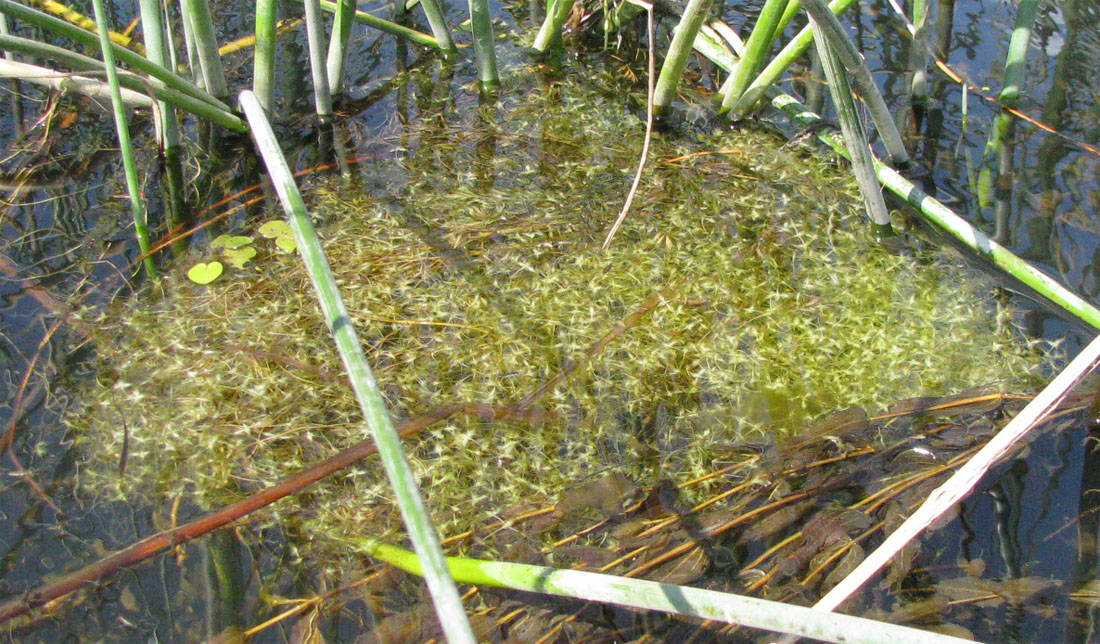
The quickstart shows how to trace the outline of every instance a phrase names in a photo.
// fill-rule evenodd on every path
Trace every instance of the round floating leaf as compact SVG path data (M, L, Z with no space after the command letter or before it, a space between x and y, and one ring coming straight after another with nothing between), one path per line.
M221 275L224 269L223 265L217 261L206 263L199 263L193 266L187 273L189 279L194 282L201 285L208 284Z
M283 220L273 220L265 223L259 227L258 232L266 238L292 237L292 232L287 222Z
M243 236L230 236L225 241L224 246L228 249L239 249L252 243L253 241L251 237Z
M255 247L249 246L233 249L228 248L224 250L223 254L227 262L236 268L243 268L244 264L256 256L257 252Z
M281 249L287 252L294 252L297 248L295 240L292 236L279 236L275 241L277 246Z
M237 236L224 234L215 238L210 244L210 248L217 248L221 247L229 249L237 249L252 243L252 238L245 236Z

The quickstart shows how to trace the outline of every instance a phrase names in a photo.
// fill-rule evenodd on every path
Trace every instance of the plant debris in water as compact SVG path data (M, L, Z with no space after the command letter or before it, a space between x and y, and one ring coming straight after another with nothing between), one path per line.
M564 490L614 474L638 483L689 480L710 472L732 445L796 433L812 418L849 405L878 408L895 399L963 390L978 385L1023 386L1036 374L1039 360L1000 319L986 296L990 286L953 255L922 247L915 257L891 254L871 243L852 182L821 161L784 148L767 135L750 131L658 137L632 213L608 252L598 247L629 186L644 127L624 110L574 81L539 85L524 77L492 108L437 113L380 134L358 180L332 180L314 189L311 210L326 223L321 236L352 316L395 418L411 417L451 403L516 404L564 368L576 371L535 403L535 416L524 421L457 416L424 432L406 447L440 530L448 535L488 520L520 500L555 498ZM70 418L89 457L83 472L88 489L129 497L190 495L204 506L220 506L365 438L367 434L298 257L261 250L262 255L204 287L186 281L187 264L163 284L168 296L139 298L96 319L101 370L81 413ZM276 511L299 514L321 552L345 552L352 537L400 529L380 466L371 460L317 485ZM655 309L586 361L591 346L649 299Z
M592 571L756 596L807 606L856 567L891 532L1028 401L1025 397L977 391L952 397L907 399L872 417L855 407L830 415L801 436L756 449L734 448L719 458L711 475L678 484L665 480L643 490L614 472L562 495L554 504L522 504L503 511L500 519L464 537L474 555L502 553L508 561ZM846 612L972 639L977 629L980 641L995 641L1001 625L991 616L1002 610L1048 618L1065 603L1065 590L1040 575L998 581L974 549L962 562L926 543L941 536L927 533L892 559L881 580L846 603ZM750 629L479 587L472 619L481 642L767 641ZM441 636L425 592L397 595L390 586L390 602L360 642L425 642ZM1073 394L1040 430L1054 435L1071 429L1093 394ZM682 501L699 485L715 486L708 498L692 506ZM398 581L380 571L373 577L377 593ZM966 531L963 527L938 544L958 542Z

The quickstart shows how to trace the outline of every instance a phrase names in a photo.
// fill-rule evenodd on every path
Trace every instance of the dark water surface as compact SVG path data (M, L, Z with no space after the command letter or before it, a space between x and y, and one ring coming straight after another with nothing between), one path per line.
M77 384L92 376L82 365L79 329L52 328L66 300L98 304L129 287L128 263L135 257L110 120L95 106L67 97L58 108L78 115L71 125L32 129L19 157L2 160L5 183L20 166L48 162L39 188L17 192L3 189L3 244L0 273L0 387L8 404L0 412L2 424L18 423L14 448L0 457L0 599L6 599L195 514L185 501L175 508L171 499L149 506L106 501L71 484L81 464L58 420ZM1096 146L1100 137L1100 2L1070 0L1060 4L1042 3L1029 55L1020 110L1060 131L1060 137L1023 122L1017 123L1009 175L996 184L992 203L983 203L976 191L984 147L997 108L968 92L964 120L962 87L933 70L929 107L911 131L916 158L932 170L931 191L971 222L1093 302L1100 299L1100 157L1074 144L1074 140ZM1045 435L967 501L961 525L931 537L945 567L981 560L986 579L1047 579L1051 585L1026 602L1007 602L975 613L966 625L982 641L1095 642L1097 611L1087 603L1067 601L1065 594L1097 579L1096 460L1085 415ZM80 595L28 630L3 632L10 642L206 642L232 625L251 627L273 614L255 596L255 578L275 575L281 596L303 599L322 591L310 573L294 567L295 551L283 530L244 526L241 540L226 532L117 576L119 581ZM393 128L395 119L435 112L440 104L459 109L477 104L471 53L466 49L452 76L433 69L434 60L413 46L399 54L391 37L360 30L349 70L349 102L340 110L360 154L371 152L371 138ZM944 59L976 86L998 89L1016 8L1010 2L957 1ZM887 2L864 3L856 35L894 110L904 113L908 42ZM204 148L188 170L198 210L257 181L256 161L249 159L247 139ZM302 36L281 41L279 114L306 115L311 106ZM278 127L292 164L302 169L327 160L327 142L307 116L285 117ZM1060 343L1072 355L1092 332L1018 296L1029 334ZM0 105L0 145L12 149L20 123L29 129L48 107L46 94L24 86L21 101L5 90ZM502 67L513 70L524 64L518 33L531 33L530 5L494 6L502 41ZM222 42L241 36L251 23L250 3L225 4L218 13ZM324 618L328 641L356 641L365 608ZM258 641L302 641L291 619L260 634ZM405 84L389 81L406 64L431 71ZM231 55L238 88L248 75L248 53ZM154 213L164 212L160 194L150 183L145 190ZM118 4L116 24L126 24L137 9ZM449 3L451 24L464 20L465 4ZM20 383L33 361L35 372L14 410ZM46 141L49 158L33 151L36 140ZM743 25L746 16L730 11L730 24ZM205 134L192 124L190 133L199 140ZM384 15L387 10L368 5L360 7Z

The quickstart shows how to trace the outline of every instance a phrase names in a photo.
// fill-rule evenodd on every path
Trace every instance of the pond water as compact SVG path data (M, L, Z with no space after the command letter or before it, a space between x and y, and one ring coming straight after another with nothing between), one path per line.
M4 422L20 422L13 451L2 458L9 484L0 494L0 592L11 598L40 582L197 514L193 499L109 501L102 492L73 486L86 463L57 421L82 381L90 378L78 328L52 329L60 303L74 298L96 305L128 285L127 263L135 252L122 223L128 216L113 154L86 152L113 146L110 123L89 106L69 99L58 108L78 115L72 124L58 118L49 132L34 129L29 141L46 140L48 155L32 150L6 162L5 169L51 163L39 189L6 192L5 221L3 338L5 399L13 401L24 372L44 345L19 409L7 409ZM934 73L929 110L913 133L918 159L932 170L929 188L968 219L1087 298L1096 299L1100 158L1072 142L1095 144L1100 136L1096 87L1100 86L1100 4L1073 2L1042 5L1031 52L1022 111L1060 130L1064 138L1020 122L1009 176L997 184L993 203L984 204L975 189L993 106L967 93L956 83ZM1045 434L969 501L959 526L940 532L929 546L944 553L937 564L947 569L965 561L985 580L1030 580L1030 598L951 616L985 641L1090 641L1096 612L1087 601L1071 602L1066 596L1097 577L1095 507L1086 491L1093 488L1084 411ZM328 591L339 576L297 565L310 528L292 517L272 528L269 512L253 523L179 550L59 607L55 615L13 636L20 641L205 641L234 634L279 612L268 592L300 600ZM285 117L278 129L299 169L330 161L333 145L352 146L344 154L378 157L382 138L418 149L419 170L457 177L467 171L445 155L427 153L421 139L399 141L406 123L437 120L439 141L452 136L473 147L476 137L447 126L448 121L478 108L470 56L445 73L414 48L396 55L392 38L370 33L361 39L349 71L351 95L335 133L318 131L307 117ZM977 86L997 89L1015 7L988 1L955 3L946 61ZM900 76L909 57L900 26L886 2L863 5L857 34L872 68L897 112L906 104ZM247 156L248 141L229 141L196 158L194 192L200 208L257 182L256 163ZM328 641L356 641L363 623L379 608L364 599L333 615L310 610L258 634L258 641L304 641L308 623L319 622ZM306 114L311 106L301 40L283 40L279 73L281 114ZM1027 332L1075 352L1092 334L1046 308L1016 295ZM530 6L496 5L506 69L526 64L516 40L532 26ZM1 102L2 144L12 145L17 104L28 127L47 107L33 89L24 100ZM251 21L247 7L226 5L221 40L238 37ZM388 179L376 161L349 169L356 182L375 188ZM589 64L586 73L623 89L615 62ZM266 213L262 204L234 216L221 231ZM729 11L729 23L740 28L755 9L751 6ZM406 64L425 71L397 82L391 80ZM461 22L464 6L449 5L451 23ZM118 5L119 23L127 23L134 9ZM947 588L937 595L959 600L958 588ZM533 157L548 153L546 141L534 145ZM161 198L155 189L146 188L155 210ZM932 570L930 579L955 578Z

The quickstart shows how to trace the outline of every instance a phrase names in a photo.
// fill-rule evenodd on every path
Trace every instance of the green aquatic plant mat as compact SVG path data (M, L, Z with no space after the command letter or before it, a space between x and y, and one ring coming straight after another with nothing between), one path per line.
M621 107L576 83L537 85L537 79L509 79L496 121L475 109L446 113L379 133L371 142L373 155L355 179L319 181L310 199L326 252L391 410L402 419L452 403L515 404L563 369L576 370L537 401L526 421L457 416L422 433L407 449L441 533L453 534L525 499L547 498L613 470L639 483L692 478L709 471L730 445L798 432L810 419L847 406L881 407L894 399L951 392L991 383L1005 389L1029 386L1041 360L1011 329L1011 312L997 311L987 296L990 285L955 255L912 241L912 256L893 255L868 240L853 182L819 160L779 147L775 138L753 132L658 137L632 213L609 252L598 247L628 188L644 128ZM301 268L288 256L259 243L260 255L203 287L186 280L187 262L165 284L168 296L123 302L95 320L100 373L80 414L69 417L89 458L82 472L87 487L105 495L191 495L204 507L220 506L363 439L359 416ZM377 462L331 477L275 513L296 514L317 548L342 552L350 535L385 536L400 525ZM592 346L651 297L657 306L586 361Z

